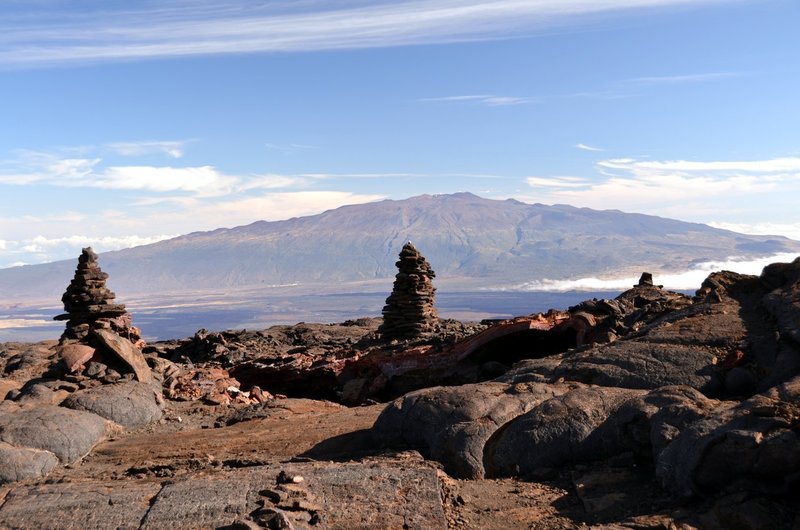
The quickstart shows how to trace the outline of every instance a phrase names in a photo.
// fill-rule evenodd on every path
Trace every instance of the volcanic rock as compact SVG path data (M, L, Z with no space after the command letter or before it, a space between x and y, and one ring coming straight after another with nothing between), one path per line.
M84 457L96 444L104 438L110 427L107 421L96 415L88 412L71 410L54 406L43 406L35 408L22 408L18 410L6 411L0 414L0 441L19 447L26 447L48 451L55 455L63 464L72 464Z
M21 480L39 478L45 476L55 468L59 462L58 458L51 451L22 447L16 447L5 442L0 442L0 485Z
M91 248L83 248L75 274L62 299L66 313L55 317L56 320L67 320L66 328L60 339L58 353L67 372L80 375L89 361L104 364L109 371L93 369L89 376L101 380L106 380L113 367L122 372L132 372L139 381L150 382L152 375L140 351L144 345L138 329L132 325L132 320L124 305L114 303L115 294L106 288L105 281L109 276L100 269L96 255Z
M388 406L375 423L372 433L377 442L394 447L417 449L423 454L442 463L451 475L463 478L482 478L484 474L484 446L489 438L509 421L520 416L540 403L569 391L568 385L521 384L512 386L500 383L483 383L456 387L436 388L412 392Z
M723 404L694 421L688 423L656 457L656 472L663 485L676 493L684 496L705 495L720 491L743 491L773 494L786 493L800 485L800 376L784 384L746 400L737 405Z
M68 397L62 402L62 406L71 409L91 412L125 427L139 427L159 420L162 416L163 400L160 395L160 389L151 385L133 381L117 384L105 385L85 390L79 390Z
M55 317L56 320L67 320L66 329L61 338L62 343L71 340L83 340L87 338L91 330L104 327L117 327L119 331L128 333L129 337L135 335L135 340L139 339L138 330L127 327L127 321L118 319L126 314L124 305L114 303L115 294L108 289L105 284L108 274L101 270L97 261L97 256L90 247L83 248L73 279L62 297L66 313Z
M435 290L431 281L435 274L428 262L409 240L403 247L400 253L400 259L395 263L399 270L396 276L392 292L388 298L382 312L384 320L378 331L385 339L413 339L428 336L437 328L438 316L434 303Z
M135 347L129 340L113 332L103 329L98 329L93 332L93 336L109 351L118 357L135 375L140 382L147 383L152 379L151 371L140 350Z
M73 373L81 371L86 363L90 361L97 351L90 346L78 343L68 343L61 346L59 350L62 361L68 372Z

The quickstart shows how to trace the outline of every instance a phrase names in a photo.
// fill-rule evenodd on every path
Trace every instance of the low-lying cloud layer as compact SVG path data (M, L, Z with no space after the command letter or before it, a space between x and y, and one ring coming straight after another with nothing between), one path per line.
M778 262L790 262L799 256L789 253L781 253L753 260L730 258L724 261L712 261L700 263L689 270L659 274L654 274L654 283L661 285L668 289L681 290L694 290L699 288L705 278L712 272L726 270L746 274L758 275L767 264ZM546 279L533 281L511 288L514 290L561 292L572 291L588 291L625 290L638 283L638 276L610 278L582 278L571 280L552 280Z

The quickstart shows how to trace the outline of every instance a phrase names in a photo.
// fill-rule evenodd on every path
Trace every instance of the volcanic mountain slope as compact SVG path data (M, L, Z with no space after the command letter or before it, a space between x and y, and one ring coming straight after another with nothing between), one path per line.
M449 195L428 195L338 208L318 215L194 233L149 245L103 254L103 266L112 274L114 289L126 294L212 288L238 288L271 285L322 283L327 290L335 290L342 283L392 278L397 254L404 242L411 239L433 266L439 283L451 282L465 289L517 284L538 279L567 279L591 274L599 276L654 270L681 270L696 262L739 256L763 256L781 252L800 251L800 243L779 237L745 235L701 225L651 216L557 205L527 204L514 200L488 200L466 192ZM73 266L70 261L0 270L0 290L8 300L35 295L59 295Z

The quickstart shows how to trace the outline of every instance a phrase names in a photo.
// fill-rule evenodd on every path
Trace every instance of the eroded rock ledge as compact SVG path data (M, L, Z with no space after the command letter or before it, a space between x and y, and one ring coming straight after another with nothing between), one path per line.
M800 259L793 263L768 266L760 278L723 272L710 275L691 302L665 297L648 297L645 307L665 307L653 318L651 310L630 313L610 326L617 340L575 348L563 353L519 362L507 373L493 381L453 388L439 387L412 392L388 405L373 427L373 436L387 446L413 448L442 463L449 474L466 478L513 476L541 477L566 464L589 463L627 455L652 468L660 483L675 495L686 497L707 496L727 492L788 495L800 485L800 349L797 332L800 319ZM619 297L623 300L644 300L639 286ZM607 303L587 302L573 310L589 311ZM630 332L620 334L616 326L627 321ZM631 315L641 316L652 315L631 323ZM656 287L647 286L645 293L654 294ZM588 334L601 331L597 323Z
M759 277L723 272L710 275L693 298L664 290L646 278L614 300L590 300L565 310L476 325L441 320L437 336L388 343L377 334L380 319L362 319L335 325L301 324L258 331L199 332L189 339L135 348L136 361L120 367L119 377L104 380L111 354L68 363L62 344L0 345L0 484L0 527L23 528L32 520L41 528L168 527L288 528L445 528L515 527L516 520L544 528L574 528L582 524L613 523L615 528L793 528L800 524L797 501L800 480L800 262L770 265ZM542 512L520 512L540 498L552 503ZM491 504L496 494L511 505ZM65 517L52 518L54 508Z

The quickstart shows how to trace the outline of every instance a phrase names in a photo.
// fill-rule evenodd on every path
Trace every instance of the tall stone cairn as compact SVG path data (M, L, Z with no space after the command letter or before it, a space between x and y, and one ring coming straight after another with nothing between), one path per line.
M436 275L429 264L409 240L402 249L396 264L399 270L396 276L392 292L386 300L386 304L382 311L383 321L377 332L386 340L424 338L437 329L438 315L434 305L435 290L431 280Z
M82 250L74 277L62 297L66 313L56 316L54 320L67 320L66 328L59 342L78 341L88 343L91 332L98 329L109 329L135 342L139 340L139 330L132 326L132 321L123 304L114 303L115 294L106 287L106 281L108 274L102 271L97 261L97 256L90 246Z

